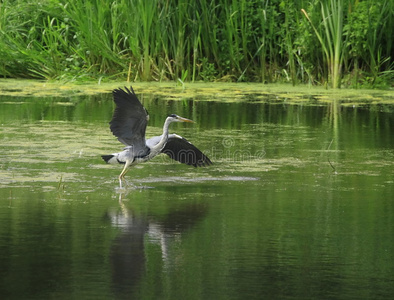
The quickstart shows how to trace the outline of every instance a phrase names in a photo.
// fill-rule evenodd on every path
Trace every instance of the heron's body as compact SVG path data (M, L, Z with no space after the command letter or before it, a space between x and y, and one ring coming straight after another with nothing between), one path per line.
M137 164L150 160L160 153L164 153L168 155L172 158L180 162L197 167L213 164L209 158L187 140L176 134L169 134L169 125L173 122L194 122L190 120L173 114L167 117L163 126L163 134L160 136L155 136L145 141L145 131L149 117L147 112L138 99L131 88L131 91L126 88L125 90L117 89L113 91L114 100L116 104L116 108L112 119L110 123L110 128L113 134L117 137L119 141L126 145L122 152L101 156L107 163L116 164L123 164L124 167L119 177L120 187L122 187L122 181L129 168Z

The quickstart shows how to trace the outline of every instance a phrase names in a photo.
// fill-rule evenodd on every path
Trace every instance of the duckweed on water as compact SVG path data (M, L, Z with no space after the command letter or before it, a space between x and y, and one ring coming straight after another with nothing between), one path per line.
M66 97L82 95L94 95L111 92L115 88L132 85L138 94L147 94L159 96L166 100L178 100L193 99L197 101L209 101L232 102L248 101L268 103L278 103L310 105L326 105L336 101L342 105L350 106L394 104L394 92L390 90L365 90L343 89L336 90L310 86L295 86L283 84L231 83L187 83L184 88L173 82L137 82L133 83L123 82L116 82L96 84L92 83L66 83L26 80L0 79L0 93L4 96L22 97L26 96L39 97ZM72 105L64 102L57 102L61 105Z

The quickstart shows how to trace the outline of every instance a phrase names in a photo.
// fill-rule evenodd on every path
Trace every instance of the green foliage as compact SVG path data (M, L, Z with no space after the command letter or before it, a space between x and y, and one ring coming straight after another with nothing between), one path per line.
M93 0L71 0L63 3L58 0L29 1L15 0L3 0L0 5L0 76L54 79L106 79L149 80L214 81L218 80L297 83L324 84L331 82L333 87L339 87L341 83L356 86L366 83L370 86L381 86L392 80L393 68L392 58L393 2L389 0L371 1L316 0L310 1L302 0L294 2L279 0L252 1L208 0L195 1L189 0L168 1L120 0L115 1Z
M394 64L390 55L392 51L393 20L392 15L394 7L391 1L371 1L356 2L349 15L347 24L343 27L347 38L347 47L349 47L349 64L353 65L353 71L356 75L353 80L355 85L361 84L364 86L374 87L384 85L394 80Z
M321 13L320 11L321 21L320 26L315 26L313 22L306 11L302 9L303 13L311 25L319 42L324 54L324 58L327 65L328 78L334 88L340 87L341 81L341 70L343 61L346 54L346 48L344 45L343 36L344 8L345 3L341 0L325 0L320 2L321 8Z

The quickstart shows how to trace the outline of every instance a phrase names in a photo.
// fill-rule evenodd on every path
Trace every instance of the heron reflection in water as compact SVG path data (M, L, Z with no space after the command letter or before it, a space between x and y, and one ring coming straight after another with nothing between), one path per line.
M149 213L134 210L131 202L125 202L119 201L120 208L112 208L107 211L104 219L110 222L111 226L120 230L112 242L109 253L109 262L111 267L112 287L116 299L137 299L138 291L142 281L148 270L154 270L158 274L163 273L167 270L176 268L179 263L179 247L182 243L184 236L193 235L195 226L204 220L207 215L209 206L203 203L179 203L169 205L168 209L166 214L155 215L151 210ZM161 254L161 260L153 259L158 257L157 254ZM159 286L164 283L160 281L154 283ZM148 244L150 250L146 249ZM158 295L157 299L162 298ZM156 292L160 293L159 289Z
M131 167L139 163L145 162L153 158L159 154L164 153L173 159L186 164L196 167L207 166L212 164L211 160L196 147L184 138L176 134L169 134L169 125L173 122L186 122L193 123L193 121L174 114L169 115L164 122L163 131L162 135L153 137L146 140L145 135L146 128L149 118L147 111L135 95L134 91L131 86L130 89L114 89L113 96L116 106L110 125L110 129L120 142L126 146L122 152L105 155L101 155L104 161L111 164L124 164L123 169L119 176L120 189L121 188L124 177Z

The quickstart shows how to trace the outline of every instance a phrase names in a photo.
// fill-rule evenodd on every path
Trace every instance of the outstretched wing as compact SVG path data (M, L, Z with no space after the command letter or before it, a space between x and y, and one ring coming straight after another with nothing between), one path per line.
M116 107L112 119L109 124L112 132L118 139L119 141L128 146L132 144L137 151L144 149L146 147L145 142L145 133L147 124L149 117L147 112L138 99L133 90L131 86L130 89L115 89L113 92L113 96Z
M205 155L196 147L184 138L176 134L172 134L168 136L168 140L162 152L166 154L171 158L175 160L188 165L192 165L195 167L207 166L212 165L211 160Z

